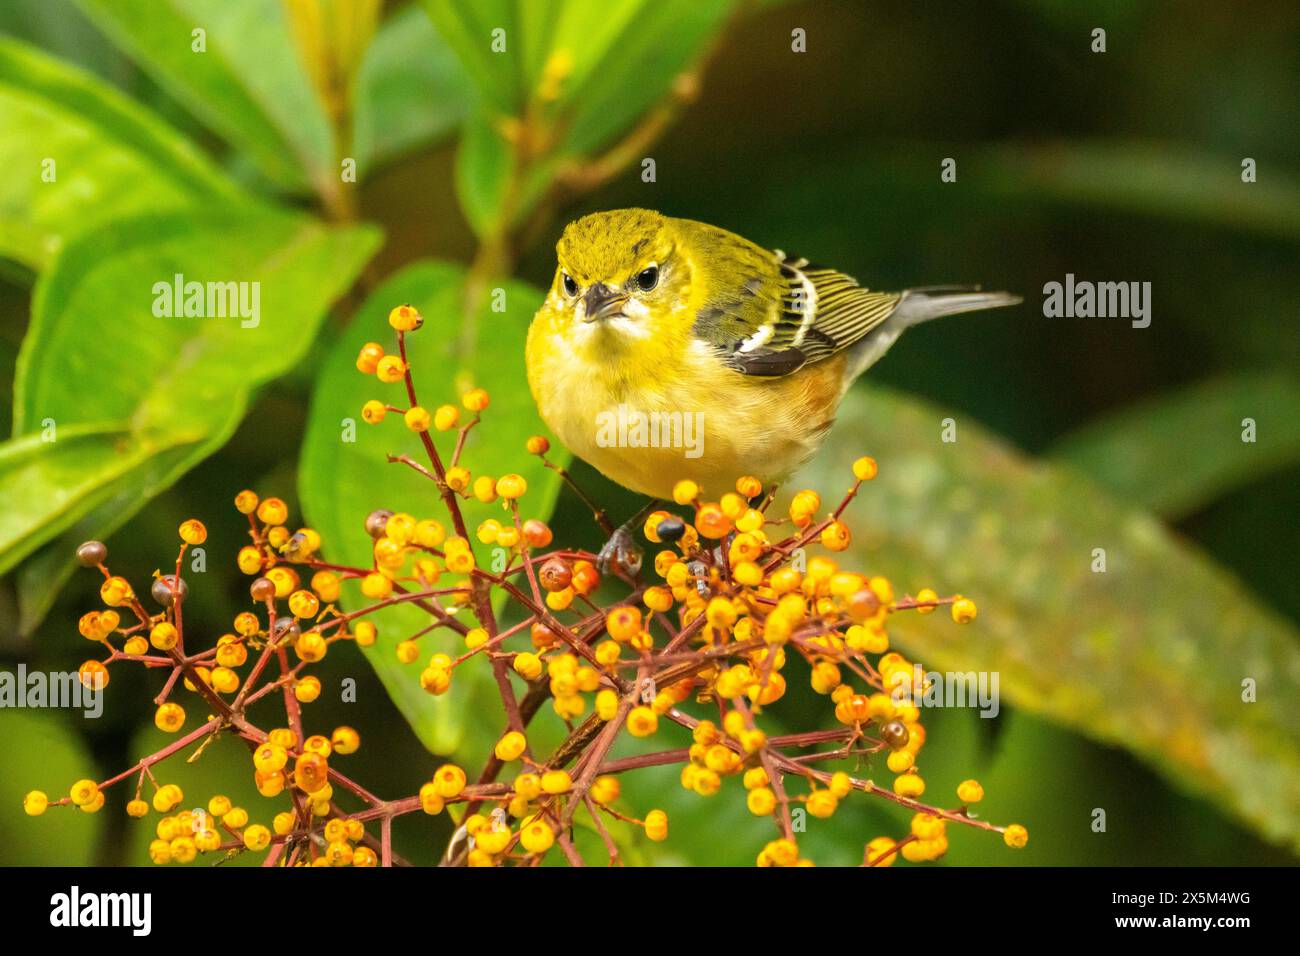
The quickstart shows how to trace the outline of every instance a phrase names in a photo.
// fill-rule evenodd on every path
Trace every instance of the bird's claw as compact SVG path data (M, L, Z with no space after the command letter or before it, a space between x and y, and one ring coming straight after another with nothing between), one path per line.
M642 562L642 551L635 543L631 534L626 528L619 528L609 538L599 552L597 558L597 567L601 574L605 575L615 568L621 568L632 576L639 572Z

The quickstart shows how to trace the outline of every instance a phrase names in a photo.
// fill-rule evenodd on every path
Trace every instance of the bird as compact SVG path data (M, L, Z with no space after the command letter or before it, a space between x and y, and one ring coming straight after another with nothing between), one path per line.
M721 494L740 476L753 476L774 487L812 457L830 429L843 396L855 379L879 360L906 329L937 317L1020 304L1020 295L972 286L934 286L891 292L867 289L846 273L753 242L723 228L646 209L630 208L590 213L568 224L558 240L553 282L527 333L525 357L529 386L543 422L571 452L620 485L651 498L650 506L617 531L600 555L603 567L613 559L635 560L629 532L659 499L670 500L675 483L684 479Z

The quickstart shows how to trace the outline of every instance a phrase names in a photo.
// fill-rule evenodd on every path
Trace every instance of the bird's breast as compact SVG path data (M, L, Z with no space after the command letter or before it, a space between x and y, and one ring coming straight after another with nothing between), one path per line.
M582 355L559 340L540 342L535 328L529 341L529 380L543 421L570 450L616 482L646 495L669 498L673 484L686 477L697 482L712 496L731 490L737 476L754 475L770 483L784 478L813 454L831 423L843 389L844 361L838 356L781 378L753 378L725 367L706 344L692 341L673 361L648 361L636 354Z

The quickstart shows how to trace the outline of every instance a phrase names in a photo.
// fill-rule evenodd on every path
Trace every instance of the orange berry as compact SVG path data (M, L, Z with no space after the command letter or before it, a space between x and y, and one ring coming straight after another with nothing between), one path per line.
M367 342L361 349L356 360L356 368L365 375L375 374L378 363L384 356L384 349L379 343Z
M396 307L389 312L388 321L391 327L400 332L410 332L419 329L423 323L423 317L417 309L407 303Z
M207 530L203 523L195 519L189 519L181 524L179 528L179 534L183 541L190 545L202 545L207 539Z
M720 539L724 537L732 530L733 524L732 519L727 516L718 504L708 503L700 507L697 512L694 524L700 535L707 538Z

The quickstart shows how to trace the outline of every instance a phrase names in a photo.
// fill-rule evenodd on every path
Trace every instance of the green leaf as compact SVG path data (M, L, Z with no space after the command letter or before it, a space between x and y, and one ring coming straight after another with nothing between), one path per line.
M9 172L0 183L0 255L9 256L33 268L41 268L65 241L117 217L242 200L242 194L209 160L166 124L98 79L14 41L0 38L0 163ZM45 161L53 161L54 182L43 179Z
M124 221L71 242L39 280L34 296L32 322L19 356L15 386L14 439L0 447L0 483L8 497L0 543L0 572L111 500L121 503L111 521L123 522L185 469L227 439L242 418L251 390L288 369L306 350L329 304L346 289L377 244L377 234L370 228L332 229L302 217L267 213L153 216ZM259 293L255 317L157 317L160 288L171 285L178 274L193 282L245 282ZM137 480L132 499L122 481L130 474Z
M300 62L280 0L128 0L77 0L78 4L161 85L206 125L255 160L261 170L279 185L294 188L335 178L333 136L326 114ZM206 52L193 51L193 30L205 30Z
M560 105L572 108L572 119L563 148L566 153L581 155L600 149L632 125L646 110L669 94L675 79L695 61L724 26L735 4L731 1L675 4L630 0L614 5L596 0L569 0L552 46L575 52L575 70L563 87ZM586 38L594 33L596 40L589 43Z
M960 591L976 600L981 611L975 623L961 628L942 616L898 614L891 621L891 634L926 667L942 671L996 670L1003 700L1048 716L1093 738L1127 748L1188 790L1208 795L1273 840L1300 847L1300 655L1295 628L1255 602L1247 589L1197 550L1173 538L1155 519L1114 499L1074 472L1029 461L963 418L954 444L940 441L942 411L887 391L861 388L847 396L834 431L814 463L795 478L799 487L816 487L827 497L848 483L853 457L868 451L881 462L879 478L864 487L848 513L856 532L852 564L891 577L900 593L931 586L942 593ZM1258 702L1243 703L1242 681L1249 678L1258 686ZM1107 572L1091 571L1096 547L1106 549Z
M518 223L542 196L549 184L554 162L544 162L530 167L523 175L525 181L512 184L519 172L515 150L505 140L490 119L477 113L466 122L463 136L456 156L455 177L458 196L467 219L477 234L485 236L501 225L512 226Z
M8 570L19 558L57 533L80 508L100 504L108 485L152 456L174 446L191 443L190 435L161 435L133 436L128 425L116 425L71 427L49 439L37 432L0 444L0 496L7 503L0 524L0 571Z
M458 401L451 384L458 376L456 354L465 271L458 265L426 261L407 267L379 287L338 342L317 380L299 473L300 495L309 524L320 532L327 559L357 567L373 566L372 544L363 527L370 511L383 507L449 523L434 484L411 469L385 460L388 453L424 458L420 443L394 414L376 427L360 423L360 409L367 400L378 398L401 408L408 404L401 384L385 385L355 370L356 353L369 340L392 346L394 334L385 321L390 308L403 303L415 304L426 318L423 328L407 337L408 354L420 402L429 409ZM475 380L506 385L491 389L491 403L479 425L470 431L462 462L475 475L523 474L530 488L521 503L525 516L548 517L558 494L557 477L523 449L528 436L543 431L525 382L524 342L527 326L544 293L520 282L505 282L506 310L501 314L484 309L478 351L467 368ZM475 693L493 685L484 660L475 660L457 672L449 693L433 698L418 686L421 663L405 666L396 659L394 645L430 624L428 615L410 606L397 606L376 614L381 639L365 653L393 699L425 745L435 753L451 753L466 743L466 733L476 734L474 742L485 746L501 731L499 703ZM435 651L463 647L454 633L445 630L421 639L422 661ZM483 519L502 516L501 505L462 504L470 533ZM432 433L446 462L454 443L448 434ZM479 562L490 567L491 554L480 548ZM475 720L477 701L492 704ZM344 432L349 421L356 430L354 442Z
M1167 144L1101 141L987 147L964 161L982 192L1010 201L1053 199L1057 201L1242 230L1293 241L1300 237L1300 183L1289 169L1272 169L1253 183L1242 183L1241 157L1213 156Z
M448 44L456 51L478 90L481 107L468 125L457 160L457 190L468 219L480 236L520 221L543 196L560 161L592 153L626 130L651 106L668 95L676 78L698 57L725 22L733 3L668 4L637 0L567 0L551 5L502 0L486 4L441 0L428 0L426 7ZM500 133L501 117L526 115L542 129L559 131L554 143L523 170L518 170L516 152ZM491 53L491 30L495 25L508 29L505 53ZM548 64L564 64L552 91L543 97L537 93L547 82Z
M470 77L481 100L491 111L512 114L520 104L523 89L518 45L528 41L517 29L517 3L513 0L424 0L423 6L446 44L453 49ZM493 29L505 29L505 52L492 52Z
M1208 504L1225 492L1300 460L1300 381L1285 374L1247 374L1205 382L1173 394L1133 405L1077 431L1056 446L1051 456L1059 462L1078 468L1121 499L1171 519L1181 518ZM1253 442L1243 441L1244 419L1254 420L1257 435Z
M354 150L359 168L366 171L432 142L458 127L468 114L471 91L469 80L456 57L436 32L428 17L417 6L401 10L382 24L368 50L357 79L354 140Z
M107 822L103 814L61 813L64 808L52 808L39 818L28 818L19 808L27 791L40 788L54 800L62 796L72 781L90 775L87 771L96 765L89 749L73 729L73 721L56 711L6 707L0 710L0 730L6 742L6 772L0 775L0 803L7 811L0 814L0 840L4 841L7 866L92 866L98 836Z
M223 446L230 436L225 429L205 440L159 449L99 488L96 493L104 500L25 560L16 569L16 589L19 608L19 634L31 634L48 613L68 582L77 566L72 557L78 544L89 539L107 540L141 510L143 506L173 484L183 475Z

